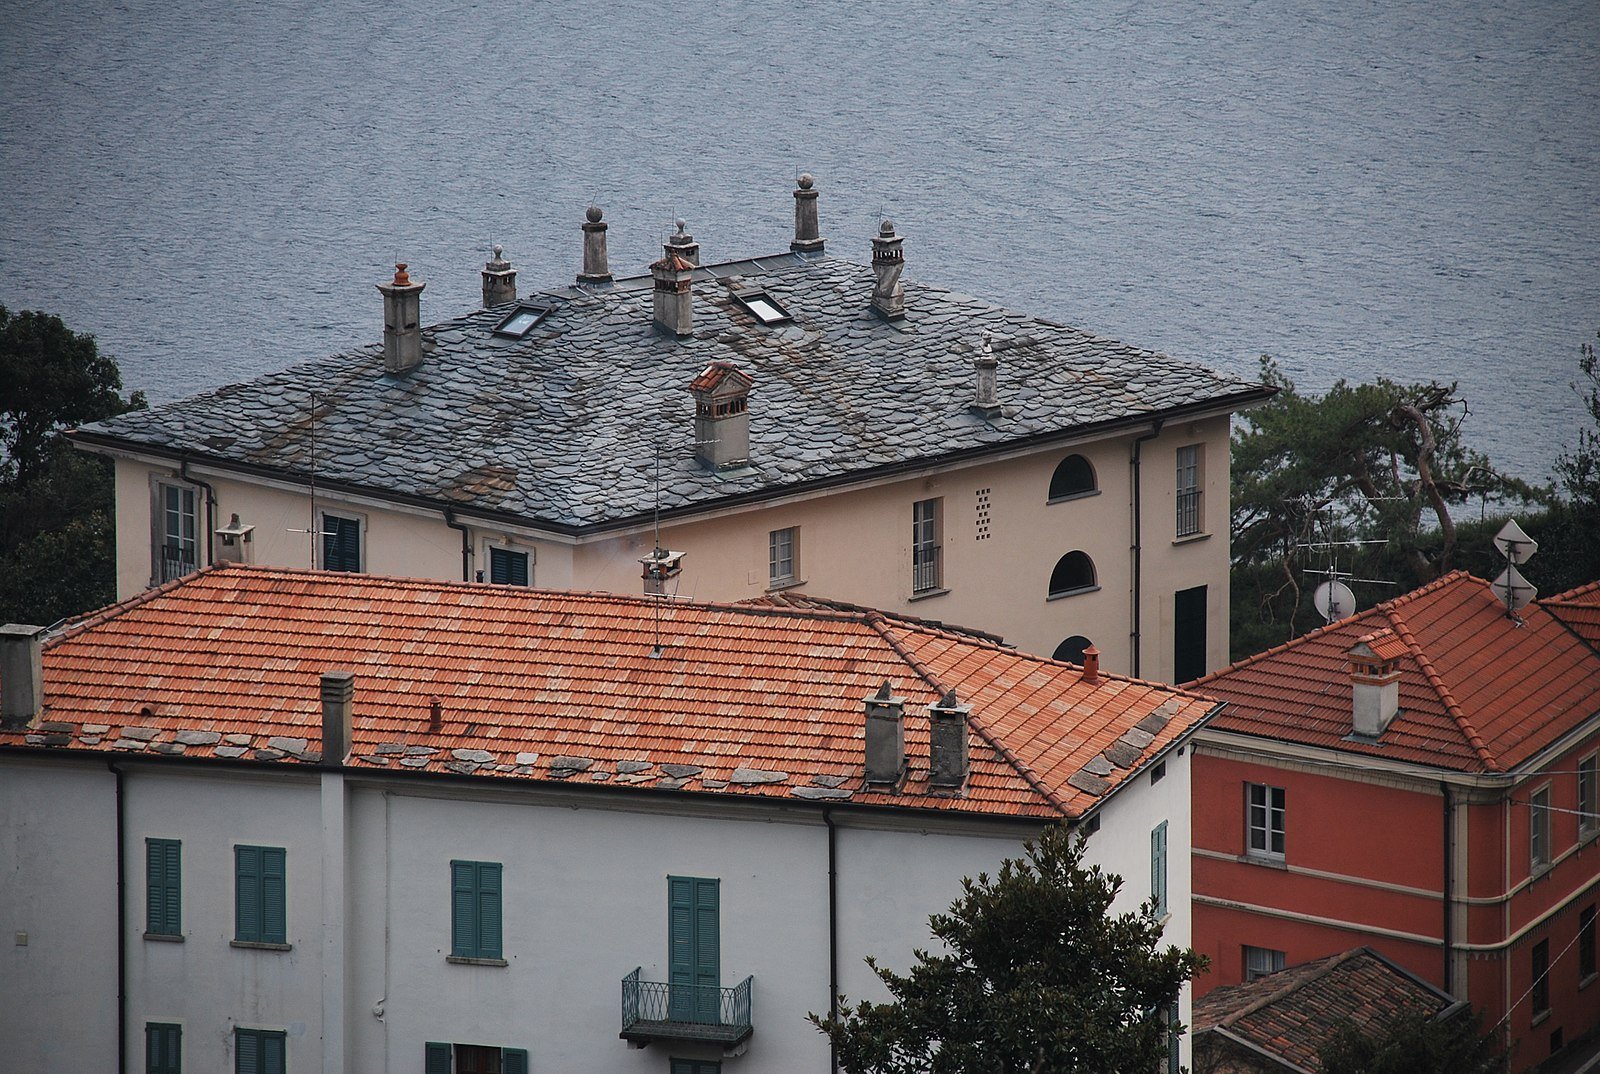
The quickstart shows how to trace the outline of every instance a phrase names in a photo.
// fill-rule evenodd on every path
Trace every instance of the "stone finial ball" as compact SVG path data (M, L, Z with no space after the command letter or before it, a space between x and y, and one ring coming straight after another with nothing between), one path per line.
M492 249L494 260L502 260L503 249L502 245L497 243L493 245Z
M601 221L603 213L600 207L592 205L586 211L586 217L589 222L596 223Z
M687 225L686 220L682 218L675 219L675 223L676 230L680 235L684 233Z
M881 222L879 230L879 235L887 237L895 234L895 225L893 221L886 219Z
M814 184L814 179L812 175L808 173L802 173L797 180L798 186L802 189L811 189Z

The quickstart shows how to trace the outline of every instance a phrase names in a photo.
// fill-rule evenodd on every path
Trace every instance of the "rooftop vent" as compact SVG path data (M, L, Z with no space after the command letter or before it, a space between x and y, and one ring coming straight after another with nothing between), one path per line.
M680 218L675 221L676 233L669 238L666 245L668 251L676 254L697 268L700 264L700 246L686 230L686 221Z
M754 379L729 362L713 362L688 385L695 402L695 447L697 458L712 470L720 471L748 465L749 441L748 395Z
M1404 642L1389 628L1360 637L1349 652L1353 696L1352 707L1352 734L1363 738L1374 739L1380 737L1398 712L1399 659L1408 651Z
M577 278L578 283L598 283L611 281L613 277L609 270L606 239L607 224L602 221L603 213L599 207L591 205L586 211L586 220L582 227L584 234L583 267Z
M420 295L426 285L421 282L413 282L409 276L406 263L397 263L393 281L376 284L384 299L384 347L385 369L388 374L398 374L407 372L419 364L422 358L422 343L420 329Z
M893 696L891 684L886 680L876 693L864 699L866 721L865 736L865 776L868 783L897 784L905 773L906 757L904 734L904 697Z
M1100 651L1094 645L1088 645L1083 651L1081 681L1090 684L1099 683L1099 661Z
M813 188L814 180L810 173L798 176L797 189L792 193L795 200L795 237L791 244L791 251L798 253L820 253L824 251L824 240L820 237L817 200L818 192Z
M976 376L975 398L970 408L973 412L987 418L997 417L1002 412L997 397L997 374L998 360L995 355L990 332L986 330L982 334L980 355L973 362Z
M503 247L496 243L492 248L492 255L482 271L482 302L485 309L492 308L516 301L516 272L509 262L503 258Z
M880 225L878 233L872 240L872 265L875 276L871 307L886 320L895 322L905 317L904 290L901 280L904 262L903 237L897 235L893 221L885 220Z

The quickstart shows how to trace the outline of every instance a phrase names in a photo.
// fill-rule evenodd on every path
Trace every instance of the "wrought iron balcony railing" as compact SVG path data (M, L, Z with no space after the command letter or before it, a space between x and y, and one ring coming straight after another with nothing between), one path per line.
M622 1039L646 1043L656 1040L698 1041L715 1042L731 1049L752 1035L751 996L753 977L747 977L735 987L727 988L642 981L639 967L622 979Z

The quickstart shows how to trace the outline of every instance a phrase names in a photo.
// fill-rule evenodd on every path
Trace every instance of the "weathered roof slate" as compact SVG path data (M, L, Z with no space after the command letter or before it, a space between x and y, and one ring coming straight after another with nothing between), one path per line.
M663 446L661 506L668 513L730 498L756 497L900 466L988 451L1193 408L1242 406L1271 393L1260 386L922 283L907 287L907 319L890 325L870 312L871 268L820 255L787 254L694 270L694 336L670 339L653 328L651 277L545 292L555 308L520 341L491 332L512 306L482 311L424 329L424 361L406 375L386 376L379 344L320 359L243 383L87 426L73 434L81 444L141 449L277 474L305 476L311 469L314 431L316 478L327 486L372 490L575 531L639 517L654 506L654 445ZM694 459L691 380L719 360L756 378L750 399L751 466L731 473L713 474ZM968 410L975 389L972 364L985 329L998 339L1001 416L988 420ZM730 296L731 289L759 286L793 313L793 322L764 326Z
M92 616L48 642L44 656L46 710L32 729L0 733L0 746L297 763L317 762L321 748L319 676L344 669L356 674L351 764L360 768L592 783L775 798L834 801L1037 819L1079 816L1203 720L1216 703L1160 685L1104 675L1088 684L1074 666L1016 652L974 634L867 610L781 603L726 605L229 565L209 568ZM908 777L898 790L864 783L864 699L887 680L905 698ZM970 777L960 794L930 786L928 708L952 688L971 709ZM1127 766L1112 771L1098 791L1079 790L1068 778L1141 724L1156 728ZM429 729L435 699L441 726Z

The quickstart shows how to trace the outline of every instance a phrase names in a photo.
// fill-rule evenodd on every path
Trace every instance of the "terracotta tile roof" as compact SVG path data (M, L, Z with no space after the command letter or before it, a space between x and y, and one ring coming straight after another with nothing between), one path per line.
M1547 610L1592 647L1600 650L1600 580L1539 601Z
M973 634L865 610L772 602L722 605L319 572L230 566L202 571L85 619L47 642L44 655L46 710L28 732L0 733L0 746L236 758L293 764L315 762L321 746L320 674L345 669L355 672L353 766L875 804L1024 817L1078 816L1212 712L1216 703L1169 687L1108 676L1086 685L1074 666L1023 654ZM863 784L864 699L887 680L905 699L909 776L897 792ZM961 794L929 788L927 707L951 689L972 708L971 773ZM437 698L441 726L428 725Z
M1463 771L1509 771L1600 710L1600 656L1563 625L1542 600L1522 610L1520 622L1510 618L1486 581L1457 571L1423 587L1188 684L1190 688L1229 703L1210 725L1217 729ZM1398 651L1400 712L1376 742L1350 741L1352 698L1348 653L1360 638L1390 629L1405 649ZM1583 595L1571 601L1587 606Z
M1243 984L1217 988L1195 1000L1192 1018L1197 1049L1204 1033L1217 1033L1246 1043L1298 1069L1313 1072L1322 1070L1318 1054L1346 1021L1363 1028L1379 1029L1406 1014L1438 1015L1456 1005L1449 995L1409 973L1370 948L1362 947L1279 971Z

